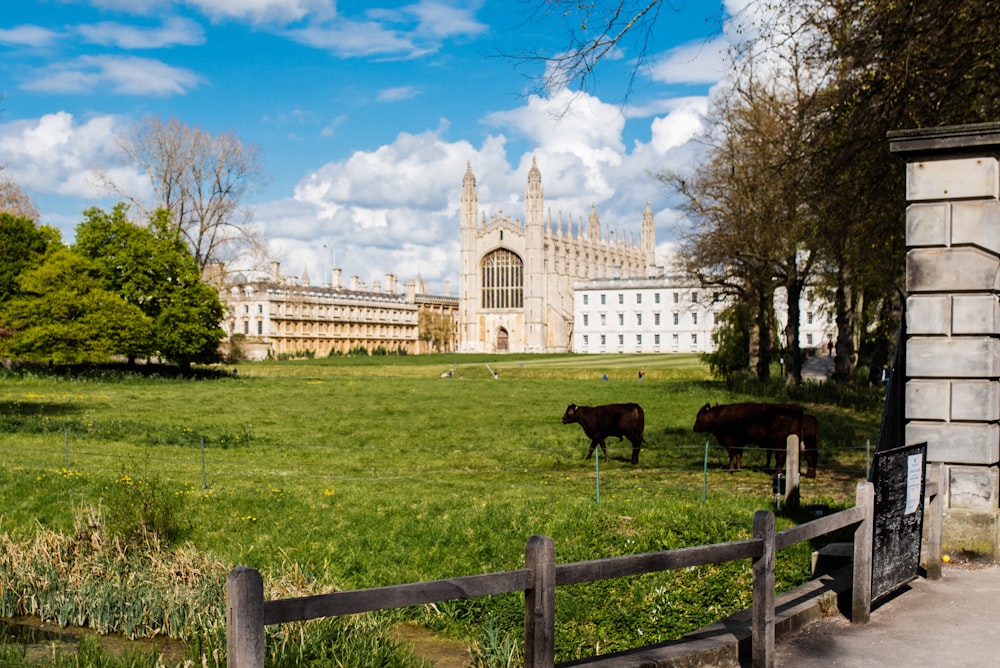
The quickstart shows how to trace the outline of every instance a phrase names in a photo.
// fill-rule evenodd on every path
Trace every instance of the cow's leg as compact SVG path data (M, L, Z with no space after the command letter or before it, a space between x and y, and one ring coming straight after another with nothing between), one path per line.
M602 439L600 442L600 446L604 456L604 459L606 462L609 461L608 451L607 450L605 440Z
M736 450L735 459L735 470L740 471L742 467L741 463L743 450L741 447Z
M597 445L597 441L593 440L592 440L587 454L584 459L590 459L591 455L592 456Z
M637 441L631 441L633 446L631 463L634 465L638 465L640 447L641 445L641 440Z

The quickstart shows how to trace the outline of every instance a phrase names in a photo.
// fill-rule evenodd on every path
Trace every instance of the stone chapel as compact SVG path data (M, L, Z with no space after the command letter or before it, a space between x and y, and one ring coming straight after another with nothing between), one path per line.
M561 212L554 223L550 212L546 212L540 171L534 159L528 174L523 222L498 210L489 216L480 211L475 177L470 163L464 175L460 206L459 352L564 352L572 350L574 314L574 283L597 279L642 278L660 275L655 259L655 229L652 210L647 200L638 240L603 228L594 206L585 227L582 219L563 221Z

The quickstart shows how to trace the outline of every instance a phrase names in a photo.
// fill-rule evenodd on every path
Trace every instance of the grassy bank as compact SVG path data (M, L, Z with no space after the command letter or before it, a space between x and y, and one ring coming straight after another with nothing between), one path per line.
M390 358L345 358L240 365L235 376L212 380L10 374L0 377L0 423L7 446L0 451L1 530L26 545L41 530L74 536L81 516L99 506L111 529L126 533L151 497L174 510L168 521L175 543L228 567L241 564L257 568L281 590L305 592L367 587L520 568L526 539L535 533L552 536L560 563L748 537L753 510L772 506L770 479L756 450L745 459L751 470L735 475L724 473L726 456L713 442L705 465L705 440L690 430L698 408L706 402L737 401L690 356L555 356L429 356ZM746 605L749 592L748 563L560 589L558 596L557 658L565 660L670 639ZM877 414L814 406L822 427L819 477L803 484L805 502L851 503L854 483L864 475L866 439L874 442ZM407 618L478 647L482 656L497 656L521 634L521 600L514 596L450 603L371 617L387 627ZM628 442L610 444L611 462L584 461L587 443L579 427L558 422L568 403L597 404L633 400L645 408L647 445L633 468ZM779 559L781 585L796 583L808 569L807 547ZM311 632L269 642L302 663ZM318 635L351 636L329 623Z

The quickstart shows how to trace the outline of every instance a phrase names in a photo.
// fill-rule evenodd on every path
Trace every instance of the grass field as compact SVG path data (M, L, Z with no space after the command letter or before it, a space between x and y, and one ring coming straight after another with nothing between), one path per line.
M712 442L706 466L704 438L690 429L702 404L746 399L729 393L691 356L441 356L339 358L239 365L236 376L202 380L108 376L71 379L29 373L0 375L0 420L6 447L0 450L0 530L23 543L43 530L72 536L89 508L136 507L169 494L177 545L213 559L223 572L239 563L259 569L274 586L306 592L368 587L520 568L526 540L535 533L553 537L559 563L746 538L754 509L772 507L771 483L758 450L749 451L742 474L727 474L725 453ZM558 596L557 660L563 661L675 637L748 604L749 564L730 565L560 589ZM880 405L864 412L808 405L821 421L819 477L803 482L804 503L851 504L856 481L864 477L866 440L874 444ZM522 634L520 601L513 596L444 604L382 615L389 626L405 619L478 648L480 665L499 665ZM587 405L625 401L641 403L646 413L646 442L638 466L631 466L629 443L611 443L611 462L584 460L588 444L579 426L558 421L568 403ZM780 556L779 584L790 587L808 572L808 545ZM274 649L284 637L268 641L274 665L324 663L321 649Z

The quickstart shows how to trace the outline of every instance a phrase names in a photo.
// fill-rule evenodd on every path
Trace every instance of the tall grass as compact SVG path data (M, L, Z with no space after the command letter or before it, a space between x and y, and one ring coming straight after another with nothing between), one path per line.
M118 619L104 628L139 635L183 627L198 657L219 657L221 588L230 567L241 564L261 569L272 596L378 586L523 567L524 544L533 533L553 536L558 561L565 562L747 538L754 509L771 506L770 481L759 452L748 453L749 470L735 476L724 473L725 455L713 443L706 473L704 440L690 429L700 405L746 398L711 380L692 356L441 356L338 358L240 365L238 374L189 379L90 376L53 378L39 372L0 376L0 419L8 446L0 451L0 527L22 553L81 554L81 509L109 508L124 476L157 483L141 492L178 502L169 521L172 544L119 562L81 561L81 568L32 566L35 582L18 581L11 589L22 603L49 581L72 581L84 571L116 573L124 599L154 609L154 593L143 594L138 580L155 581L154 563L205 559L198 571L208 581L181 595L200 620L172 616L165 608L127 621L108 612L59 611L55 599L36 612L75 624L81 617ZM560 661L667 640L748 604L749 565L739 563L560 589L557 593L557 654ZM523 614L518 596L499 596L359 617L268 629L269 661L276 665L319 664L350 656L342 665L413 665L414 658L392 638L392 626L406 619L469 644L481 665L509 665L517 660ZM822 424L819 478L803 481L806 503L851 504L854 482L864 474L863 442L877 431L876 405L869 412L811 404ZM629 464L630 444L610 443L611 462L584 461L587 443L579 427L558 422L568 403L595 404L636 400L647 412L646 442L637 467ZM791 587L808 574L808 545L779 555L779 586ZM115 534L112 530L101 540L115 554ZM96 599L111 600L114 593L102 589ZM781 515L779 525L788 526L797 518ZM381 657L363 664L361 655Z

